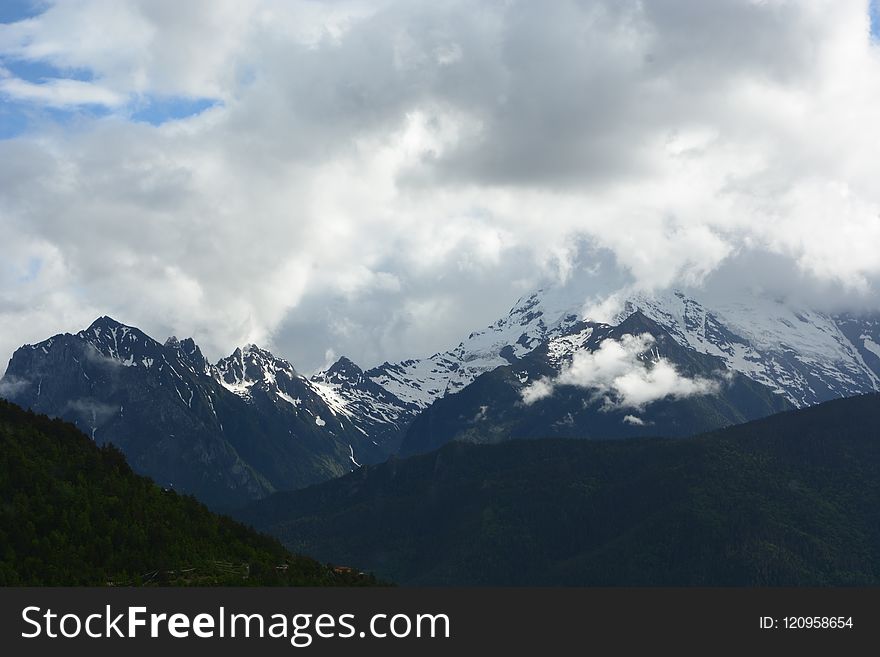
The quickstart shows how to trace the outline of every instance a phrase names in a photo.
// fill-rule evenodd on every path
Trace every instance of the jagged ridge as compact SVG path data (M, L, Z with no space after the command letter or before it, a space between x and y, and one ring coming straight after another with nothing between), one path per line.
M18 349L11 359L4 379L10 400L42 413L69 419L99 443L113 442L124 452L134 468L167 486L193 493L213 506L232 506L277 490L296 488L343 474L363 464L382 460L386 454L352 424L345 413L327 404L315 385L286 362L253 344L210 366L191 337L183 340L172 337L163 345L137 329L103 316L79 334L59 334L45 341Z

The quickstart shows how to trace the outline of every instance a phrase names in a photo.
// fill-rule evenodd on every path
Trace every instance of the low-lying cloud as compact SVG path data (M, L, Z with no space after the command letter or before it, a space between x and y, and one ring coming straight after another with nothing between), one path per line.
M77 413L85 421L96 427L101 425L115 415L119 413L120 406L104 403L92 398L79 398L68 402L65 409Z
M720 382L702 377L689 377L682 375L668 359L650 353L655 341L651 334L632 335L626 334L619 341L608 339L603 342L595 352L576 352L571 362L554 378L545 377L532 383L522 391L523 403L531 404L553 395L559 386L573 386L595 391L607 409L618 408L629 408L640 409L651 403L668 398L678 399L715 393L719 390Z
M0 398L13 400L18 393L19 393L29 386L31 382L26 379L10 375L6 375L0 382Z

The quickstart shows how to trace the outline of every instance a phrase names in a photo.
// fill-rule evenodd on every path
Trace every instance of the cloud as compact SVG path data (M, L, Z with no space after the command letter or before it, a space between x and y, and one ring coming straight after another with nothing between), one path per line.
M9 375L5 375L0 382L0 398L14 400L19 392L30 386L31 382L26 379Z
M673 364L665 358L649 353L656 340L649 334L634 335L626 334L619 341L611 339L603 341L595 352L575 352L570 364L566 365L556 377L539 379L528 386L521 392L523 403L530 404L551 396L559 386L573 386L594 391L602 399L604 408L642 408L651 403L668 398L680 399L716 393L720 387L719 382L700 377L690 378L679 373Z
M100 105L110 107L117 107L123 104L125 98L119 94L95 84L78 80L58 79L53 79L37 84L32 83L18 78L6 77L0 79L0 93L17 100L31 102L37 102L46 106L56 108L67 108L80 105Z
M521 395L523 402L529 405L553 395L554 389L554 382L550 379L546 377L533 382L522 390Z
M107 404L91 398L80 398L67 402L65 409L72 411L79 415L83 421L94 427L98 427L111 418L119 413L120 407L115 405Z
M0 214L6 239L0 248L0 351L84 324L107 313L156 335L194 335L213 359L246 341L264 344L289 357L303 372L321 366L327 349L366 365L439 351L507 311L515 298L532 288L578 276L602 289L606 279L625 280L632 290L703 284L756 252L780 259L793 293L801 279L857 308L876 304L880 267L880 192L876 184L876 145L880 140L880 59L862 0L777 1L697 0L484 3L447 2L229 2L49 2L38 16L0 26L0 59L11 72L0 83L19 87L6 104L21 103L32 120L19 137L0 141ZM156 97L213 100L192 116L151 126L133 117ZM107 114L64 121L32 110L40 103L73 110L84 102L102 102ZM45 83L22 78L16 63L51 65L57 77ZM45 263L35 280L21 283L21 269L36 255Z
M87 70L104 84L122 94L137 93L178 94L186 96L222 96L235 72L234 59L242 36L248 33L259 7L229 0L194 0L183 5L165 0L145 0L119 4L110 0L73 0L45 3L44 11L24 20L0 25L0 54L15 60L42 62L63 70Z

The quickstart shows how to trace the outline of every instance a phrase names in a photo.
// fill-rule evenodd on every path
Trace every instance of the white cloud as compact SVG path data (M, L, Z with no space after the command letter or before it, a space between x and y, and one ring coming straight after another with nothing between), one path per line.
M0 380L0 398L14 399L16 395L29 386L31 382L29 380L9 375Z
M115 405L107 404L91 398L81 398L70 400L66 403L65 408L76 413L86 422L96 428L119 413L120 407Z
M111 90L89 82L67 79L51 79L37 84L13 77L2 77L0 81L0 93L14 100L39 103L46 106L56 108L67 108L83 105L99 105L113 108L120 106L125 102L125 97Z
M620 340L607 339L593 352L584 351L575 353L571 362L554 378L543 378L526 387L522 392L522 399L527 405L552 395L558 386L574 386L594 391L602 400L605 408L642 408L651 403L668 398L678 399L715 393L719 388L719 382L700 377L690 378L679 373L670 361L653 353L654 338L648 333L635 336L626 333Z
M552 396L554 389L554 384L552 380L548 378L542 378L533 382L522 390L521 395L523 402L529 405L546 398Z
M178 94L195 97L223 97L235 73L235 56L256 15L256 5L228 0L195 0L185 3L162 0L147 0L121 3L110 0L66 0L47 3L46 10L34 17L19 22L0 25L0 54L16 59L43 62L64 70L86 69L119 94L141 93Z
M247 340L269 344L305 371L320 366L327 348L366 364L438 351L507 310L516 296L548 280L567 278L602 253L634 288L698 284L730 262L758 250L778 257L832 295L845 291L854 304L877 305L880 190L876 184L880 64L862 0L773 1L699 0L488 3L442 2L112 2L58 1L34 18L0 26L0 58L40 63L90 77L34 84L9 75L0 79L7 97L63 107L95 102L112 107L111 116L55 125L43 118L22 138L0 141L0 215L7 241L0 250L17 262L51 251L36 280L23 285L10 267L1 271L0 352L108 313L155 334L194 334L213 358ZM221 100L199 115L153 127L128 119L133 106L154 96Z

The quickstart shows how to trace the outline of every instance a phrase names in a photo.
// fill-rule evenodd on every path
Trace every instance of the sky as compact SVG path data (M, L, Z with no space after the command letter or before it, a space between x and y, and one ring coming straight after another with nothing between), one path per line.
M442 351L505 313L523 293L587 276L599 291L660 289L672 286L759 287L823 310L880 309L880 121L880 9L862 0L687 0L434 1L128 0L14 0L0 3L0 358L58 332L79 330L105 313L159 338L192 335L213 360L248 342L268 347L307 373L344 354L364 366Z

